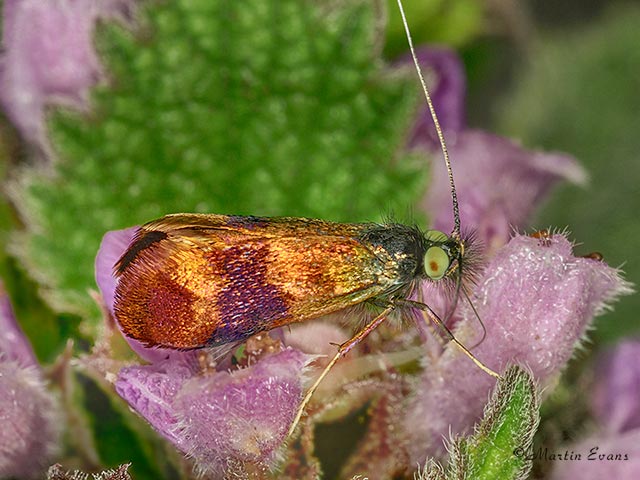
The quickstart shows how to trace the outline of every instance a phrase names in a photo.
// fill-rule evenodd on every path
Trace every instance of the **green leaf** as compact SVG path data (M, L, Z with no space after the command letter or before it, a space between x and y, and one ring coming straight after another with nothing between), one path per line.
M615 266L622 265L629 280L636 284L640 283L640 261L635 240L640 237L638 181L640 177L638 118L640 99L638 92L638 73L640 69L640 8L619 5L601 17L600 22L574 32L564 32L548 37L535 48L527 68L523 68L515 94L506 100L501 122L503 131L539 148L571 152L585 165L591 176L591 185L585 190L565 189L558 192L540 217L544 222L541 226L555 225L561 228L566 226L581 245L582 252L600 251L608 263ZM598 320L598 327L593 334L597 339L613 342L623 336L640 332L637 313L640 308L640 295L629 297L616 305L616 309Z
M308 216L340 221L378 220L389 211L406 212L419 200L425 179L423 162L402 152L418 96L414 77L405 78L383 69L375 51L374 16L370 2L355 2L321 15L311 3L298 0L253 0L244 2L182 0L148 5L139 15L140 25L134 33L116 25L105 25L96 39L111 79L93 94L92 113L85 115L68 111L55 112L48 123L57 158L52 171L27 168L14 189L16 202L26 223L26 231L13 236L14 249L41 284L43 294L56 309L98 317L97 309L86 291L94 287L93 260L104 232L137 224L174 212Z
M419 479L443 479L506 480L527 478L531 465L530 455L533 438L539 422L539 402L533 378L528 372L517 366L513 366L508 369L499 381L490 401L485 408L484 417L481 423L477 426L473 435L455 440L451 449L451 458L445 472L432 461L428 462L423 472L419 473Z

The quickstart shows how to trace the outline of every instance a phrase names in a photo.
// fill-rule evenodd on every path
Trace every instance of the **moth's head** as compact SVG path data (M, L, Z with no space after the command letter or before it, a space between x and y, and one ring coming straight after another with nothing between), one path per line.
M439 281L443 279L451 279L457 282L461 277L463 265L465 265L465 249L467 241L456 235L449 236L442 232L437 230L428 230L425 234L425 238L426 248L423 260L424 275L431 281Z

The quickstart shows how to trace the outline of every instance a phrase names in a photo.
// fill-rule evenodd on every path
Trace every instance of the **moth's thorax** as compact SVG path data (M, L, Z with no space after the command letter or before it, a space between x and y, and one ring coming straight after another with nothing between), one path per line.
M421 276L423 259L425 251L425 238L418 228L397 224L387 224L385 225L374 225L363 233L361 240L369 247L384 266L382 276L381 283L389 284L390 289L408 285Z

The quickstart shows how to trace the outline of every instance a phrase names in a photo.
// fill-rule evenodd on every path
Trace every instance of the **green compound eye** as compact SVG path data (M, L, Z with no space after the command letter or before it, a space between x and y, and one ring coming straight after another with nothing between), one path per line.
M437 246L432 246L426 252L424 258L424 265L425 271L428 277L434 280L438 280L442 278L448 270L450 263L450 258L446 251L442 248Z
M442 243L446 242L449 238L446 234L440 231L436 230L428 230L425 234L426 239L429 241L434 242L438 242Z

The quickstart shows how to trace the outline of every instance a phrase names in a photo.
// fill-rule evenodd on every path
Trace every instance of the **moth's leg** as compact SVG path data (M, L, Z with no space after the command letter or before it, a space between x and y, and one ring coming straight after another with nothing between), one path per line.
M296 428L303 414L306 407L310 401L314 393L322 381L340 358L347 354L351 349L361 341L388 317L388 316L397 306L392 303L387 303L385 309L350 339L340 345L337 352L321 373L307 392L301 403L293 422L286 436L290 436Z
M437 325L455 345L477 365L481 369L486 373L496 378L501 378L501 376L496 372L488 367L476 357L458 340L437 315L427 304L405 299L403 300L398 300L396 304L399 306L404 305L411 306L421 311L424 320L428 323L430 321Z
M444 347L446 343L446 339L443 337L442 333L433 322L427 321L426 320L425 324L432 337L436 340L441 347ZM422 289L418 289L418 299L417 303L422 305L426 305L424 302L424 294ZM424 315L422 309L418 309L424 320ZM410 307L415 308L413 305L409 305Z

